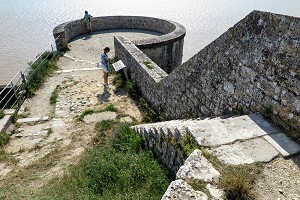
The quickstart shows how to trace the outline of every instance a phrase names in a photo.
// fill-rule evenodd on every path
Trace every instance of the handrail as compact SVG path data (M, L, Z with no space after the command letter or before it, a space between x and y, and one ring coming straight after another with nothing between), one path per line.
M28 87L35 83L31 78L33 77L48 65L43 66L51 53L53 55L50 61L55 57L58 51L60 51L60 36L58 36L51 44L47 46L43 52L39 54L29 66L23 72L19 70L14 77L10 80L0 92L0 109L7 109L14 108L18 111L25 100L28 97L29 91ZM41 59L43 55L46 58ZM33 69L34 64L37 66ZM26 81L30 79L30 82Z

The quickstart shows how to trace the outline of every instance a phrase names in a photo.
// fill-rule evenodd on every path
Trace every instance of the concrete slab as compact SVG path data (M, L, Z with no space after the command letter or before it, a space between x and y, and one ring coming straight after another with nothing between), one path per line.
M201 151L199 149L195 149L186 160L183 166L181 166L176 175L176 179L182 179L187 181L192 180L201 180L207 182L216 181L220 177L220 173L215 169L211 163L209 163L207 159L203 156Z
M220 160L228 164L236 165L245 164L249 164L257 162L268 162L273 159L273 158L279 154L277 150L268 142L262 138L257 138L242 142L238 142L234 144L228 145L223 145L219 147L209 150L209 152L216 156Z
M18 119L17 122L18 123L32 123L37 122L48 121L49 119L49 117L47 116L43 116L41 117L25 118Z
M86 115L83 120L85 121L83 122L90 123L97 122L105 120L115 120L117 116L118 115L114 112L112 112L108 111L110 112L105 112L95 113L90 115Z
M15 109L5 109L4 112L6 115L13 115L15 113Z
M4 132L8 128L11 123L12 116L10 115L6 115L1 119L0 120L0 133Z
M162 200L187 200L191 199L198 200L207 200L208 198L206 194L200 191L195 191L188 183L183 180L179 179L179 180L172 181L167 190L161 199Z
M273 134L264 136L265 139L275 148L280 152L282 156L286 157L297 153L300 152L300 145L295 142L285 135L286 134L280 133L276 133L278 134Z
M191 132L201 146L217 146L225 144L231 143L238 140L244 140L257 137L262 136L269 134L278 133L279 131L270 124L259 115L254 114L252 115L248 115L237 117L225 119L220 119L218 118L210 120L203 120L196 123L197 126L193 125L194 126L188 126Z

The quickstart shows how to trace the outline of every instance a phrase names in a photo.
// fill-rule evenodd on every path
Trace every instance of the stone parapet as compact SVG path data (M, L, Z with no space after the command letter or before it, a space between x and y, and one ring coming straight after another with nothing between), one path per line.
M103 17L92 17L92 26L93 32L112 29L136 29L153 31L162 35L150 38L132 41L135 45L147 55L166 72L169 73L182 63L183 44L185 33L185 28L178 23L167 20L149 17L137 16L107 16ZM53 29L53 34L55 38L59 36L61 37L61 44L63 47L67 47L67 43L75 37L86 33L85 24L80 20L73 20L59 25Z

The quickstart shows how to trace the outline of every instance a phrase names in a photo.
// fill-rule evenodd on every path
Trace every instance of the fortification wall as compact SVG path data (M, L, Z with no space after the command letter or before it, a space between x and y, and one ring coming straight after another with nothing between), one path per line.
M135 45L147 55L166 72L169 73L177 67L181 65L182 59L183 48L183 44L185 33L185 28L178 23L166 20L156 18L137 16L109 16L105 17L92 17L92 26L93 32L112 29L139 29L153 31L163 34L160 36L156 36L151 38L140 40L132 41ZM61 37L62 45L66 48L68 42L77 36L82 35L86 33L85 24L80 20L74 20L61 24L54 28L53 33L55 38L59 36Z
M129 41L123 38L115 38L116 54L130 69L132 80L140 87L143 94L157 111L169 119L186 118L204 116L217 116L236 111L245 113L263 111L273 119L277 124L281 125L294 137L300 139L300 54L300 19L293 17L258 11L254 11L190 59L164 78L157 79L151 75L156 68L147 70L139 60L141 52ZM141 68L145 71L140 73Z

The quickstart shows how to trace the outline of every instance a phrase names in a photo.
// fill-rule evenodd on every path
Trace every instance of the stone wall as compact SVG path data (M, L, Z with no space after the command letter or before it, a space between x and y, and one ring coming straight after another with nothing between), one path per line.
M166 20L156 18L137 16L109 16L105 17L92 17L92 26L93 32L112 29L137 29L153 31L162 34L161 36L155 36L151 38L132 41L135 45L147 55L165 71L169 73L181 64L182 60L183 42L185 34L185 28L178 23ZM80 20L74 20L61 24L54 28L53 33L55 38L59 36L61 37L62 45L66 48L68 42L77 36L82 35L86 33L85 24Z
M123 38L115 38L116 54L130 69L132 79L140 88L143 94L156 110L169 119L186 118L204 116L217 116L236 111L248 113L252 112L263 111L300 141L300 55L300 19L293 17L258 11L253 11L229 30L171 73L158 79L151 74L158 69L145 69L139 56L141 52L129 41ZM142 60L146 59L144 54Z

